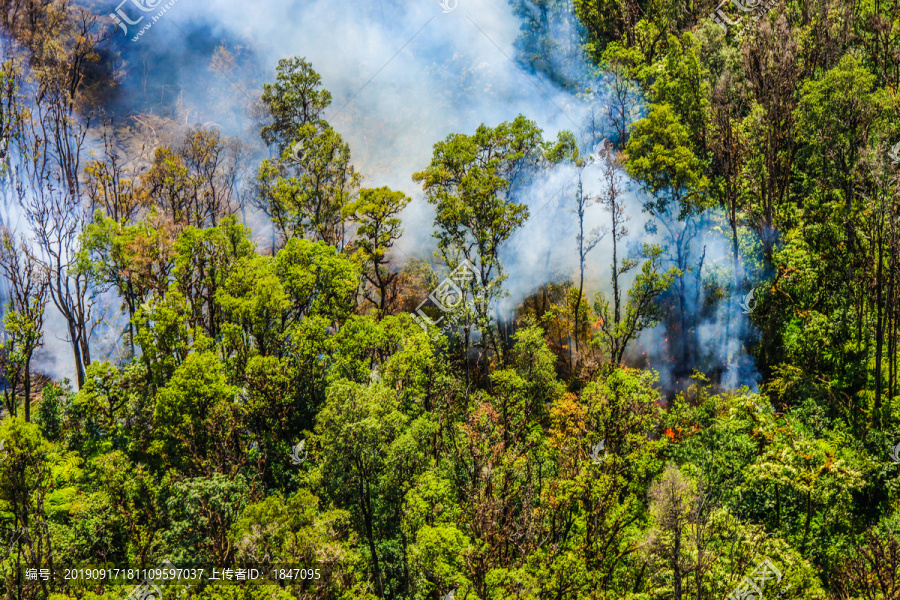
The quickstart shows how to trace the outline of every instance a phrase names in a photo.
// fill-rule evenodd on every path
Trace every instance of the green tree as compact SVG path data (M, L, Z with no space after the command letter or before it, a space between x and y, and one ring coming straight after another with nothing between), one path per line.
M94 362L87 368L84 385L76 395L73 401L76 410L85 417L85 422L81 427L93 437L95 441L121 448L123 444L123 437L127 410L131 409L132 401L131 396L134 392L130 388L128 378L114 365L108 362Z
M580 597L624 595L641 587L642 570L639 565L641 541L635 527L646 515L646 499L649 487L662 465L658 455L663 442L647 440L647 433L655 429L659 413L654 374L628 369L615 369L589 383L578 398L570 393L560 397L552 404L546 451L548 484L541 487L542 535L554 542L535 549L529 560L531 570L546 595L573 600Z
M220 226L203 229L188 227L178 237L175 247L173 278L169 285L169 293L177 291L189 307L188 316L192 327L202 328L211 339L216 340L221 334L222 317L220 308L216 300L217 293L242 258L250 256L254 253L254 245L250 239L250 231L230 216Z
M635 27L639 14L639 2L635 0L575 0L574 5L576 15L588 30L591 40L590 50L598 57L606 48L608 43L624 38L627 45L632 46L635 42Z
M320 500L307 489L302 489L294 495L286 498L277 493L261 501L248 505L232 528L232 537L239 558L255 563L290 564L315 566L319 573L317 577L304 580L300 587L301 591L321 600L339 600L347 590L361 591L364 584L364 566L358 553L354 548L355 537L350 528L350 516L347 511L335 509L323 510Z
M677 293L673 295L677 303L677 318L680 346L680 364L684 366L691 364L691 352L697 342L692 336L696 329L696 316L688 307L689 290L687 276L690 271L695 270L695 284L693 289L699 294L701 284L703 253L698 258L698 267L694 270L692 244L701 227L698 221L707 206L708 181L704 173L705 165L692 149L689 133L670 105L651 105L649 116L634 124L626 149L626 172L639 181L649 199L644 204L644 210L652 215L665 230L663 249L668 253L677 270ZM655 231L655 224L648 229Z
M819 80L806 82L802 87L800 100L795 110L798 138L807 145L802 154L807 177L828 188L838 191L843 202L847 250L851 259L846 263L849 270L857 266L857 229L860 224L853 219L859 213L857 188L865 184L861 161L865 150L876 131L879 117L884 109L882 96L875 89L875 77L852 55L847 55Z
M322 451L321 478L339 507L348 509L353 516L355 528L365 537L367 551L366 556L374 583L375 592L380 598L394 594L387 569L390 565L385 559L385 541L393 527L385 519L384 513L391 510L383 501L388 492L382 480L387 471L390 446L402 433L409 420L398 409L396 397L382 386L364 386L348 382L336 382L329 387L327 401L317 416L316 429L316 440Z
M648 116L634 124L626 149L627 156L626 169L629 175L638 180L652 199L646 206L648 211L657 216L664 216L673 208L677 210L678 218L683 219L703 208L703 193L706 183L703 173L703 164L692 149L689 130L685 128L671 106L667 104L651 105Z
M100 486L100 493L108 506L112 508L117 518L116 526L122 528L126 534L126 556L142 568L148 567L154 558L153 553L159 546L169 524L165 501L168 491L146 465L133 462L121 451L117 450L97 457L93 462L94 479Z
M362 274L368 284L363 284L363 295L377 309L379 317L388 314L395 305L398 293L399 273L389 269L387 256L394 244L403 233L399 215L412 199L401 192L393 191L386 187L361 190L358 199L346 207L345 214L357 222L356 239L353 244L363 268Z
M169 464L190 475L211 475L215 473L236 473L246 460L244 433L244 407L235 401L240 390L228 383L222 363L210 352L191 353L175 370L170 380L157 393L154 414L155 441L153 447Z
M0 425L0 440L3 446L0 463L0 516L8 536L8 556L4 557L6 593L13 597L24 599L46 598L51 584L46 581L27 581L23 575L26 568L53 569L56 559L50 530L49 507L50 495L60 486L57 478L53 476L53 469L60 461L68 465L69 471L76 469L80 460L77 455L61 458L41 434L37 425L25 422L20 417L8 417ZM10 569L17 570L13 576Z
M167 289L172 269L175 237L171 225L156 214L151 214L139 223L131 225L119 222L99 212L95 214L93 222L87 225L82 234L82 245L78 259L78 270L91 278L101 292L114 288L122 300L128 319L128 339L130 355L135 356L135 316L139 306L150 298L153 291L161 295Z
M677 116L680 123L686 128L692 149L697 156L703 157L706 153L709 104L709 94L708 73L701 58L701 46L693 34L685 32L680 39L674 35L669 35L668 48L664 58L659 63L659 72L653 81L650 94L653 104L669 105Z
M661 249L657 246L645 245L643 251L645 262L633 281L625 302L623 277L639 265L639 260L630 257L618 258L627 233L625 206L621 199L623 192L621 185L621 161L612 150L608 148L602 159L602 180L606 190L597 200L609 215L610 223L606 230L610 235L612 258L611 268L612 302L601 292L595 294L594 311L599 318L599 335L593 342L602 347L605 355L612 365L621 365L628 345L646 328L655 326L661 314L657 301L680 273L676 267L666 272L661 271Z
M741 48L742 74L752 95L750 107L742 124L748 149L745 167L747 190L754 200L748 208L748 216L763 246L763 255L767 263L771 264L777 238L777 226L788 201L798 143L795 131L795 109L799 97L798 90L803 69L798 40L792 35L786 19L777 19L773 25L764 20Z
M171 524L166 533L175 561L196 565L212 564L224 568L233 564L236 549L230 536L232 528L245 508L253 499L255 494L252 486L242 474L230 476L215 472L212 476L188 478L173 484L171 496L167 500L167 508L171 518Z
M661 249L657 246L645 246L643 256L645 260L628 291L627 301L623 304L619 277L626 275L640 263L637 259L625 258L619 264L615 258L612 265L614 294L612 303L599 291L595 296L594 311L599 318L600 333L594 342L601 346L612 365L622 365L629 342L635 340L644 329L654 327L659 321L661 314L660 308L656 303L660 296L669 288L676 277L680 275L680 271L676 268L663 272L661 266Z
M263 85L262 100L268 110L273 122L263 127L261 133L263 141L270 146L274 145L278 154L282 154L293 141L299 128L304 125L311 124L319 127L323 121L319 116L331 103L332 96L327 90L321 89L321 77L304 58L293 57L279 60L275 83Z
M693 549L689 545L688 528L695 523L699 516L697 509L700 499L696 481L684 476L675 465L668 465L660 481L653 484L649 492L650 502L650 510L655 528L653 539L653 551L663 558L665 566L664 574L671 577L672 597L676 600L681 600L687 596L683 590L684 580L693 568ZM657 573L655 577L660 577L661 573Z
M502 283L506 277L500 261L500 251L503 245L528 218L528 208L514 199L515 185L527 179L541 158L544 144L540 128L521 115L511 122L505 122L493 128L481 124L474 135L454 134L435 144L431 163L427 169L413 175L414 181L423 183L427 201L436 207L435 227L439 253L451 272L467 262L478 272L463 291L470 298L474 308L474 326L483 332L493 352L501 352L491 321L494 302L503 297ZM470 329L468 324L465 328L465 344L468 349Z
M638 115L642 97L642 91L637 82L643 77L646 67L643 63L643 58L638 51L632 48L627 48L616 42L611 42L607 46L602 56L602 64L604 68L610 75L610 85L612 93L607 109L607 116L611 122L617 134L617 142L620 148L628 142L629 127Z
M307 123L295 132L295 145L285 150L279 160L264 159L257 173L257 181L260 206L272 220L278 234L285 240L295 237L304 237L326 243L342 250L347 241L346 222L345 215L359 188L360 177L351 164L349 145L330 126L318 127Z

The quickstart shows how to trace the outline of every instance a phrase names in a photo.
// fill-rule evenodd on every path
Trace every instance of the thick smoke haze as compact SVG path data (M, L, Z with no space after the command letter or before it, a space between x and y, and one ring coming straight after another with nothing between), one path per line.
M166 38L178 32L185 51L192 49L180 31L202 24L225 40L247 40L271 81L278 59L301 55L312 63L335 99L324 115L350 144L355 163L367 186L387 185L404 191L415 199L404 216L405 233L396 250L406 256L430 256L433 210L424 202L421 188L412 182L411 174L428 166L433 144L455 132L471 133L482 123L493 125L523 114L536 122L550 139L563 129L573 131L588 149L593 136L586 131L589 110L603 111L602 90L583 56L573 62L571 53L551 53L550 68L580 93L566 89L524 63L517 45L524 22L508 3L462 0L451 13L443 13L439 2L378 2L361 5L350 2L312 2L287 6L279 2L254 3L252 11L225 1L203 6L185 3L171 17L180 27L165 31ZM531 275L532 287L542 284L550 273L573 267L570 204L574 193L575 169L558 168L517 198L530 206L535 217L516 236L516 244L528 252L510 252ZM549 23L557 37L577 45L578 36L572 14L560 14ZM530 291L528 282L512 279L510 291L517 300ZM588 170L584 179L586 193L598 194L597 179ZM552 249L558 254L540 268L538 255ZM242 82L235 82L234 93L241 94ZM135 45L156 43L152 36ZM591 218L602 219L598 211L592 211Z
M602 89L590 66L577 50L579 36L573 15L565 12L552 15L547 25L561 44L545 61L555 80L533 70L522 58L518 45L528 9L526 2L517 13L507 2L463 0L446 14L438 2L322 2L259 2L250 7L222 1L201 5L185 1L177 5L137 42L123 44L122 53L132 65L147 59L141 53L152 55L152 81L166 81L182 89L196 112L195 119L203 122L221 120L221 98L198 95L196 82L209 81L208 51L219 44L252 46L254 61L263 72L258 82L233 79L226 86L234 104L249 104L258 93L260 81L272 81L278 59L301 55L311 62L335 98L324 116L350 144L355 166L363 174L365 186L389 185L415 198L404 215L405 233L395 249L402 256L429 257L433 248L431 236L433 213L410 175L428 166L433 144L455 132L471 133L482 123L494 125L522 114L535 121L549 139L564 129L574 132L587 150L597 132L586 132L589 110L603 111ZM512 278L510 290L516 300L547 280L546 276L573 267L570 204L574 193L575 169L558 168L518 198L530 206L535 217L516 236L516 245L527 249L527 253L511 252L519 266L528 268L530 282ZM135 66L124 83L119 103L140 94L148 78ZM256 136L249 118L230 127L218 122L230 135ZM586 193L597 193L596 179L587 172L584 181ZM552 249L558 254L538 268L538 255Z
M236 2L180 0L135 43L130 38L141 26L131 26L128 38L119 29L111 42L120 57L124 78L109 103L118 116L140 111L183 120L183 124L208 123L247 142L260 154L249 163L248 178L265 152L258 139L258 123L252 117L263 82L273 81L278 59L301 55L311 62L334 99L323 115L349 143L355 165L367 187L386 185L406 192L414 199L403 215L405 234L394 249L399 262L411 257L431 258L433 250L433 211L410 176L428 165L434 143L453 133L472 133L482 122L493 126L522 114L536 122L549 140L562 130L574 132L586 154L610 129L604 129L605 95L601 77L580 53L580 33L570 6L562 3L539 16L542 29L556 43L537 60L529 60L522 30L533 26L538 12L530 3L477 0L400 2L384 0L357 3L346 0ZM503 254L510 297L506 310L547 282L577 277L577 222L573 210L578 171L572 166L552 168L516 198L530 207L532 216L507 244ZM697 337L714 363L730 362L722 381L730 386L753 383L753 369L740 344L748 325L733 299L720 303L701 317ZM635 351L661 372L664 386L676 384L667 364L666 333L659 327L643 336ZM626 204L631 249L658 239L643 228L650 217L641 210L642 198L634 182L627 181ZM589 256L586 278L588 296L609 286L610 241L607 236ZM731 260L723 238L701 235L708 266ZM585 195L601 194L599 169L589 166L581 174ZM608 217L598 205L587 211L585 231L603 227ZM225 48L233 62L210 64L219 47ZM100 2L92 7L100 14L112 12L117 6ZM698 315L703 306L690 306ZM129 3L124 9L138 15Z

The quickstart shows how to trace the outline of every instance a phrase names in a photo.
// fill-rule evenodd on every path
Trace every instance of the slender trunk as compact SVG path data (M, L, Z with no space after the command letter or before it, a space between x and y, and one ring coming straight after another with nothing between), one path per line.
M129 358L133 358L135 355L135 345L134 318L136 310L136 300L132 282L129 279L127 286L127 293L126 302L129 318L128 327L129 349L130 353Z
M673 584L674 600L682 600L682 576L680 566L681 532L680 522L676 522L676 525L674 535L674 545L672 558L673 578Z
M881 409L883 387L882 382L882 360L884 336L884 316L882 290L883 292L883 246L884 214L882 210L875 218L879 218L875 239L877 246L876 285L876 339L875 362L875 398L874 409L876 421L879 425L882 421Z
M31 391L30 368L31 357L26 357L24 375L24 394L25 422L31 422Z
M731 228L732 236L733 272L733 293L736 295L741 288L741 273L739 260L739 247L736 208L737 202L734 191L730 189L729 194L729 224ZM725 340L730 339L730 329L732 318L730 314L728 319L726 319L724 332ZM738 316L736 303L732 302L731 310L735 310L735 316ZM731 357L726 355L726 360L730 363ZM742 333L739 329L737 334L742 335ZM729 183L729 188L733 187Z
M731 212L729 220L732 231L732 249L734 265L734 277L735 289L738 289L740 282L739 255L739 244L736 213L736 200L731 200L730 212Z
M615 354L612 359L617 367L620 364L622 359L622 352L619 346L618 327L621 320L621 293L619 283L619 276L617 255L618 225L615 202L611 202L612 226L612 276L613 298L613 322L610 329L613 333L613 340L612 345Z
M580 306L582 301L584 281L584 260L583 253L580 262L580 269L579 288L575 306L574 326L574 330L576 354L577 355L580 349L579 342L579 320Z
M89 334L85 327L82 324L79 337L81 352L82 369L86 369L91 363L91 359L89 341Z
M626 8L626 12L625 16L626 22L625 26L626 30L626 37L627 47L632 48L635 44L635 26L638 20L639 8L635 0L628 0Z
M578 239L579 245L579 271L580 275L579 282L579 290L575 305L574 326L574 331L576 354L577 355L579 351L579 314L583 291L585 258L584 247L584 203L582 182L579 174L578 190L577 193L579 228L579 235ZM570 358L570 362L574 371L574 363Z
M18 374L16 372L15 377L9 380L9 387L10 391L7 395L7 406L12 416L16 416L18 413L17 388Z
M892 227L891 252L888 285L886 297L887 301L886 306L891 307L887 311L887 316L888 347L887 351L888 371L888 381L887 396L889 400L894 399L897 374L896 369L897 343L897 317L898 311L896 293L896 276L897 264L895 250L895 234L893 225ZM886 405L890 408L890 400Z
M360 506L363 514L366 531L367 540L372 559L373 575L375 580L376 592L379 597L384 598L384 593L379 562L374 540L374 533L372 509L368 491L368 485L363 480L361 471L359 475L358 489L360 497ZM357 464L357 468L360 469L361 465Z
M681 249L679 245L679 266L682 270L682 274L679 278L679 307L681 330L681 369L687 369L689 362L688 333L688 322L686 302L686 290L685 281L686 275L682 266Z
M376 259L373 265L374 275L376 282L376 286L379 291L379 302L377 306L378 310L377 319L380 320L385 316L388 306L388 280L386 277L382 277L381 266L382 263Z
M696 591L696 600L702 600L703 560L704 556L703 533L703 506L705 501L702 474L702 472L697 483L697 500L694 525L696 534L695 537L695 546L697 549L697 560L694 579Z
M17 551L16 554L16 570L17 592L18 590L17 598L23 598L22 587L22 576L24 571L21 567L22 545L22 536L19 530L19 520L17 515L15 521L17 535L16 536Z
M471 379L470 364L468 352L470 344L470 325L464 325L464 353L463 357L466 371L465 373L466 389L466 405L468 408L469 388L470 390Z
M75 364L76 376L79 391L83 387L85 380L85 375L83 359L81 351L81 347L75 325L72 319L70 319L68 324L69 332L72 342L71 342Z

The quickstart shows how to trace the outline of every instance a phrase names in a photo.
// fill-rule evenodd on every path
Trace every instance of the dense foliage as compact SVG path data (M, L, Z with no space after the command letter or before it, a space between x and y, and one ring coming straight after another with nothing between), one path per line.
M243 177L249 143L198 125L168 140L147 136L144 152L128 165L118 153L133 131L99 118L109 67L109 24L69 2L0 1L5 57L0 69L0 140L4 202L0 257L4 307L1 359L5 405L0 431L0 592L13 599L125 598L132 587L25 578L25 570L159 565L164 559L185 568L286 565L318 569L321 577L266 585L169 583L165 595L202 600L249 598L527 600L725 598L766 559L780 571L764 597L876 600L900 599L900 380L900 4L893 0L780 2L753 18L727 5L728 28L712 21L713 3L647 0L534 0L514 3L525 21L520 44L526 66L570 85L543 57L554 47L547 20L576 16L582 44L566 51L589 56L610 92L596 108L611 142L564 131L552 139L525 115L444 138L414 178L433 207L437 268L396 257L408 195L385 187L365 188L345 142L324 116L333 99L309 61L287 58L257 94L261 123L253 135L269 152ZM578 227L569 237L580 268L569 280L546 282L506 320L494 311L509 295L502 248L532 215L519 192L556 168L580 174L570 194ZM640 336L653 328L671 338L663 354L681 385L665 384L635 349ZM52 380L39 372L35 359L52 334L72 356L74 380ZM718 312L729 325L727 365L710 358L706 318ZM650 238L629 250L626 205L640 197ZM607 263L608 286L589 296L584 265ZM604 193L587 198L580 181L589 164L599 168ZM728 248L725 259L710 267L702 240L715 238ZM753 362L760 378L730 381L723 372ZM584 230L587 210L605 214L606 232ZM607 257L596 250L603 234L613 251ZM254 234L247 212L265 216Z

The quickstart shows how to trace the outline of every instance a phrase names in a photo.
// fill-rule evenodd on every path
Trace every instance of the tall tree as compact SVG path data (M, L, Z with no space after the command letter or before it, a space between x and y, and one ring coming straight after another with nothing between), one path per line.
M398 191L393 191L386 187L361 190L358 199L346 207L345 214L350 216L357 224L356 239L351 245L356 248L363 268L362 274L368 284L363 286L363 293L366 299L376 307L380 318L389 313L396 301L398 292L399 274L389 269L387 254L402 234L400 212L411 202L411 198Z
M742 65L754 103L750 113L745 119L745 126L748 132L748 160L746 166L750 191L755 200L750 208L749 215L762 243L764 257L770 265L777 237L776 224L777 213L787 199L797 145L794 134L795 122L794 110L797 102L797 90L800 80L802 65L798 56L798 45L785 19L782 15L773 25L763 19L742 47Z
M91 363L90 341L97 323L96 305L88 278L76 269L76 260L80 247L80 234L89 217L82 202L82 159L91 119L90 113L84 116L74 113L74 104L78 98L73 98L60 82L50 78L30 91L33 102L29 117L25 119L17 137L17 164L12 182L18 200L29 226L36 249L35 255L48 275L50 298L66 322L68 340L72 347L76 376L79 386L83 384L85 367Z
M654 541L654 550L664 558L671 575L673 600L681 600L686 597L683 590L684 580L690 573L692 562L688 545L689 541L688 530L689 526L696 523L697 517L696 507L699 499L696 482L685 477L675 465L668 465L661 480L653 485L650 491L650 511L657 529Z
M174 261L175 224L154 211L139 222L129 225L97 212L92 223L85 227L77 262L78 271L88 276L101 293L113 287L120 297L128 319L127 328L130 356L135 356L135 316L139 306L153 294L164 295L168 287Z
M132 219L137 212L139 199L135 191L135 178L126 175L118 154L115 150L111 129L111 123L105 123L102 131L104 159L88 161L85 166L84 174L87 197L90 203L90 213L100 210L117 222L123 223Z
M580 327L579 322L581 306L584 294L584 279L587 256L604 237L598 227L586 234L585 229L585 216L587 208L598 200L584 193L582 178L583 171L580 167L578 175L578 182L575 197L575 213L578 220L578 233L576 240L578 245L579 285L574 310L574 331L576 354L579 350ZM606 148L605 152L610 150Z
M298 129L303 125L312 124L318 127L324 124L324 120L320 118L321 113L331 104L332 97L329 91L321 88L321 77L304 58L293 57L279 60L275 83L263 85L262 101L267 108L273 121L262 128L261 135L266 144L275 148L277 154L281 155L295 140Z
M280 160L264 159L257 173L258 203L272 220L276 230L283 240L299 237L326 242L342 251L347 241L347 208L356 196L361 178L352 165L349 146L336 131L327 126L321 128L307 123L295 132L296 145L291 149L286 149Z
M690 309L687 273L692 270L693 242L700 229L698 219L706 208L708 181L704 173L705 165L694 151L688 131L670 105L651 105L649 116L634 124L626 149L627 156L626 171L638 181L650 199L644 203L644 209L666 230L665 249L672 258L678 273L677 304L680 365L686 369L691 362L691 349L695 347L691 339L695 324L696 313ZM696 272L695 290L699 290L704 253L700 255Z
M79 387L83 385L85 369L91 362L90 340L98 323L96 319L96 306L92 283L89 276L78 269L77 261L81 247L80 234L87 221L87 216L75 197L51 187L41 194L30 198L25 205L25 210L34 234L35 241L40 251L38 261L48 275L50 299L66 321L68 340L72 347L76 376Z
M642 94L636 81L640 76L642 57L639 52L633 49L624 47L617 42L612 42L607 47L603 55L602 63L610 78L611 96L607 106L606 113L616 132L618 147L624 147L628 140L629 127L638 115Z
M502 283L506 277L500 259L501 247L528 218L528 208L514 199L515 186L528 178L541 158L544 145L541 129L521 115L511 122L505 122L493 128L481 124L474 135L454 134L435 144L431 163L427 169L413 175L414 181L423 183L427 201L436 207L435 227L439 253L451 272L468 260L478 273L463 291L472 302L474 325L487 338L489 347L499 354L502 350L491 322L494 303L503 296ZM470 340L470 325L464 328L466 349Z

